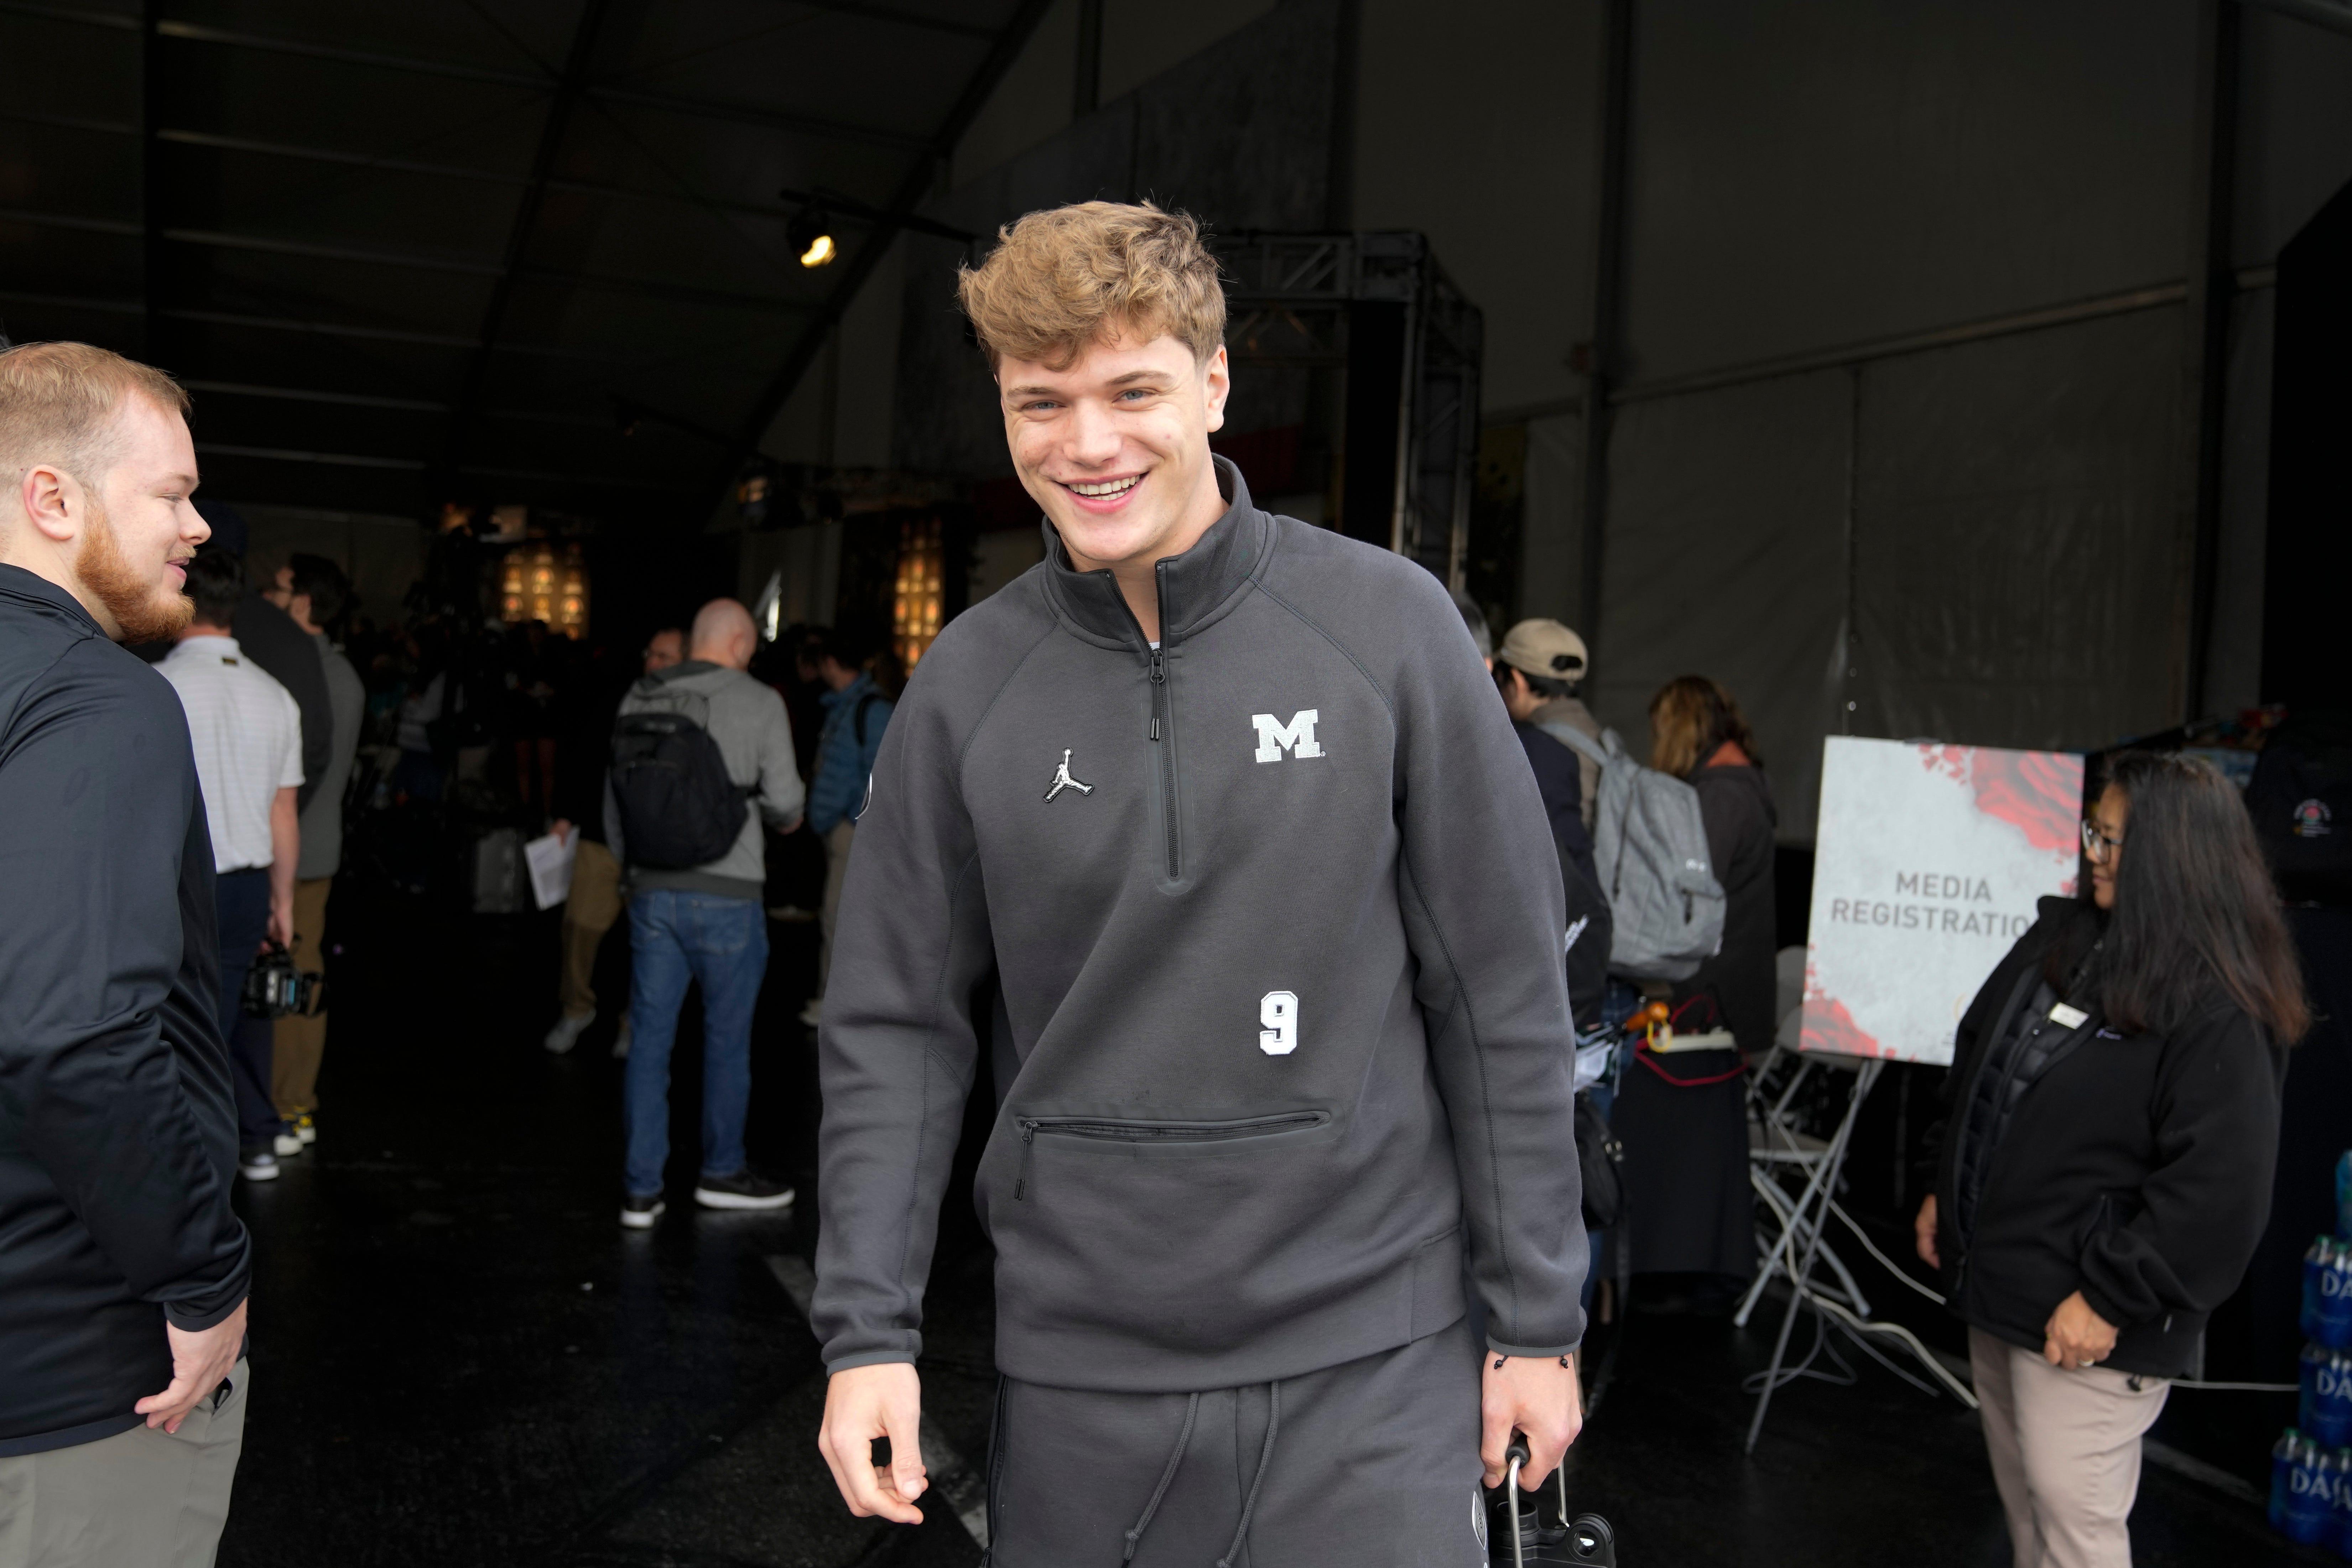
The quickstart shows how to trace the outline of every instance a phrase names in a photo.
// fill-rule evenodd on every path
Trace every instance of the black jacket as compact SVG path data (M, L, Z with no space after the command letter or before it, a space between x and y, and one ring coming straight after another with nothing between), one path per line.
M1599 881L1591 840L1582 819L1580 756L1551 735L1529 723L1515 721L1513 728L1535 776L1559 862L1570 935L1566 968L1572 1015L1580 1031L1595 1028L1600 1023L1613 924L1608 901Z
M1777 813L1768 779L1760 768L1743 764L1702 767L1688 777L1698 796L1709 854L1727 900L1720 947L1690 978L1675 985L1674 1003L1702 995L1711 997L1718 1015L1710 1022L1703 1004L1676 1026L1697 1032L1719 1025L1731 1030L1740 1050L1757 1056L1770 1048L1777 1022L1775 847Z
M2106 1364L2123 1372L2179 1378L2195 1368L2207 1317L2237 1286L2266 1223L2275 1161L2285 1051L2217 987L2188 1024L2168 1036L2121 1034L2086 994L2088 1018L2074 1029L2011 1112L2005 1135L1990 1152L1970 1235L1958 1226L1958 1169L1986 1058L2042 982L2043 959L2054 943L2085 946L2072 925L2095 917L2081 900L2042 898L2038 919L1994 971L1960 1021L1947 1091L1953 1115L1942 1139L1937 1176L1939 1248L1949 1300L1967 1322L2011 1343L2040 1351L2050 1313L2078 1289L2091 1308L2121 1331Z
M184 715L170 685L107 638L71 595L21 569L0 564L0 1458L91 1442L140 1424L131 1405L172 1381L164 1321L194 1331L219 1323L247 1294L250 1243L229 1202L237 1144L227 1054L218 1032L213 858Z
M1021 1380L1118 1392L1202 1390L1291 1377L1396 1347L1457 1321L1474 1286L1498 1353L1556 1356L1578 1345L1585 1245L1574 1142L1562 890L1536 785L1452 600L1435 577L1396 555L1255 508L1231 463L1216 459L1231 510L1188 552L1156 564L1162 646L1150 648L1108 572L1076 572L1049 527L1047 560L950 623L924 658L886 732L847 871L820 1043L824 1113L815 1323L831 1369L915 1358L937 1215L980 1059L982 984L992 973L1001 996L1000 1110L976 1176L975 1204L997 1249L997 1363Z

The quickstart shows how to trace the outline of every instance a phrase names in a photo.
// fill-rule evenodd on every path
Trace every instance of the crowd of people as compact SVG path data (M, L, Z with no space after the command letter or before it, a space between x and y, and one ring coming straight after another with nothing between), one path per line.
M79 344L0 353L0 866L23 897L0 909L0 1213L30 1217L0 1231L0 1500L39 1493L32 1563L210 1562L241 1436L251 1243L227 1197L316 1139L323 1011L248 977L314 968L345 839L344 804L433 814L475 792L574 851L546 1050L570 1054L608 1012L624 1067L620 1224L648 1229L666 1213L671 1062L688 991L700 987L704 1061L696 1205L775 1210L797 1194L745 1159L752 1019L775 916L821 923L816 1029L824 1100L814 1322L830 1379L819 1448L853 1512L919 1520L923 1289L968 1097L995 1107L973 1185L995 1251L1000 1398L990 1472L992 1550L1022 1564L1181 1551L1211 1562L1454 1561L1464 1511L1555 1532L1533 1500L1582 1425L1579 1362L1594 1277L1670 1276L1719 1304L1758 1268L1745 1079L1777 1031L1773 798L1763 748L1724 685L1685 675L1651 697L1646 763L1593 717L1586 640L1558 619L1523 619L1503 636L1414 564L1255 506L1239 468L1209 450L1230 390L1218 270L1192 220L1149 206L1090 203L1024 218L961 282L961 301L997 378L1012 463L1047 520L1045 562L948 625L908 685L886 649L799 627L772 646L726 597L644 640L625 676L540 625L495 633L448 616L336 646L352 586L331 562L301 554L257 584L232 513L199 513L185 395L162 374ZM2124 1563L2139 1439L2249 1258L2265 1211L2284 1051L2309 1019L2274 890L2231 789L2200 762L2120 758L2085 824L2086 896L2051 901L1964 1018L1940 1181L1916 1231L1969 1328L1990 1458L2021 1565ZM1686 812L1688 963L1629 965L1628 934L1654 935L1628 885L1635 790ZM771 846L803 832L824 846L814 911L772 893ZM1624 1229L1586 1202L1595 1141L1622 1146ZM626 1005L599 994L597 953L626 914ZM1651 1010L1689 1047L1662 1058L1615 1029ZM352 784L363 739L384 754Z

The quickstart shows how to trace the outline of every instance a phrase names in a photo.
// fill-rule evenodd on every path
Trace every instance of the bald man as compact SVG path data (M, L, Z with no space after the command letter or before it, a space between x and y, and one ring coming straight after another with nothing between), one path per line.
M763 902L764 849L761 819L786 832L799 824L804 799L787 711L776 691L745 673L758 641L750 612L731 598L704 605L693 622L684 662L646 673L622 700L618 737L650 733L662 727L631 723L632 715L659 715L671 721L661 743L663 766L690 777L711 746L742 800L740 825L730 847L714 858L690 866L646 862L669 858L646 846L695 835L657 815L681 793L636 789L621 763L608 777L604 813L608 846L624 868L633 951L632 1040L625 1079L625 1227L650 1228L662 1213L668 1141L668 1070L680 1008L690 982L701 984L705 1065L701 1159L693 1196L702 1207L774 1210L793 1202L793 1188L749 1168L742 1141L750 1086L749 1035L768 953Z

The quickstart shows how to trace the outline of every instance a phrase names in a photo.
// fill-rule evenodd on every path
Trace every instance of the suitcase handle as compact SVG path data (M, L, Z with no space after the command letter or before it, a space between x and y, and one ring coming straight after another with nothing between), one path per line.
M1515 1568L1525 1568L1525 1557L1518 1504L1518 1480L1521 1470L1530 1458L1530 1450L1524 1438L1515 1432L1507 1451L1506 1504L1510 1521Z

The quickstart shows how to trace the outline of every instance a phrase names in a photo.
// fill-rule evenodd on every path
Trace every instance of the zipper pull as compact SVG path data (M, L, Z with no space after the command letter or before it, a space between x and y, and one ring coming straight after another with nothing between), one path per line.
M1155 685L1165 685L1164 665L1164 651L1160 648L1152 648L1151 653L1151 679Z
M1024 1146L1014 1195L1017 1201L1025 1201L1025 1188L1030 1175L1031 1159L1037 1125L1036 1121L1024 1120L1019 1122L1022 1131L1021 1139Z

